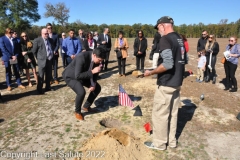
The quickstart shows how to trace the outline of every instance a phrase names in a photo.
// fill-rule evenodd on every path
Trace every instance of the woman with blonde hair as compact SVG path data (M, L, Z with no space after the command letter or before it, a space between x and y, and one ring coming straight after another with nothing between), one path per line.
M235 73L237 69L238 65L238 59L240 56L240 45L238 44L237 43L237 37L235 36L231 36L229 39L229 43L226 47L226 51L230 51L229 52L228 56L231 58L226 59L225 64L224 62L224 66L226 77L226 86L224 90L229 90L230 80L231 80L233 87L230 91L231 92L236 92L238 88L237 83L237 81L235 77Z
M36 81L36 85L38 82L36 71L36 62L33 54L31 50L33 45L31 41L29 39L26 33L24 32L21 33L21 37L20 41L22 54L24 57L23 63L23 67L26 71L26 75L29 85L29 87L32 87L32 82L31 84L30 78L29 69L32 69L34 77Z
M215 67L217 59L217 55L219 51L219 46L218 42L217 42L215 37L214 34L209 34L209 36L207 42L205 46L206 54L207 63L206 64L206 69L205 76L206 74L205 81L205 82L209 82L212 77L212 84L215 84L216 82L216 72Z
M126 76L125 73L126 59L128 55L127 49L129 48L127 39L123 37L123 33L124 32L120 31L118 33L119 38L116 38L114 48L115 48L115 52L117 53L118 66L119 72L119 77L123 76L124 77Z

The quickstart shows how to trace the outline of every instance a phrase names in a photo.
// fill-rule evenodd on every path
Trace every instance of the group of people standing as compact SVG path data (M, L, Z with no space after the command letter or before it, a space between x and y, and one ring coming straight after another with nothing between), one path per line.
M202 33L202 37L198 40L197 49L198 57L198 73L196 81L201 83L202 81L208 82L212 79L212 84L216 84L216 76L217 76L215 67L216 65L217 60L217 56L219 52L219 45L214 34L209 34L205 29ZM228 58L222 57L225 59L221 62L225 65L224 66L226 76L226 80L225 89L223 90L228 90L231 92L236 92L238 88L237 85L237 81L235 77L235 73L238 65L238 59L240 56L240 46L237 42L237 37L232 35L229 39L229 43L226 47L226 51L229 51Z

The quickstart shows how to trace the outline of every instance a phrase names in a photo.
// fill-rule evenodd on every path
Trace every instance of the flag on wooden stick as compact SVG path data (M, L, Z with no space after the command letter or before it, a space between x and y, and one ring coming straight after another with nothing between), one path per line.
M133 103L130 98L121 85L120 83L119 85L119 104L123 106L128 106L133 108L134 107Z

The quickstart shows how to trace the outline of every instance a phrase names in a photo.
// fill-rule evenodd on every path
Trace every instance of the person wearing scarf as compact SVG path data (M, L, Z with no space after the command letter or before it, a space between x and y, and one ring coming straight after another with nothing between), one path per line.
M83 44L87 52L88 51L92 51L97 47L97 43L95 39L93 39L93 36L91 32L88 32L87 37L84 41Z
M122 31L119 31L118 33L118 37L120 38L116 38L114 47L116 52L120 52L122 56L121 57L117 57L118 63L119 77L126 77L125 71L126 63L126 59L128 55L127 49L129 48L127 39L122 36L124 35Z

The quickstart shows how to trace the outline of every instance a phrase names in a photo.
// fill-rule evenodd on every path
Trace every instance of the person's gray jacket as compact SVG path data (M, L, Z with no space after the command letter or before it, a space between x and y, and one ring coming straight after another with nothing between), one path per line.
M39 38L34 39L32 51L35 56L37 60L38 66L41 67L45 67L47 58L47 54L46 47L44 41L42 37L37 37ZM48 38L48 40L51 46L52 51L53 53L53 42L51 38Z

